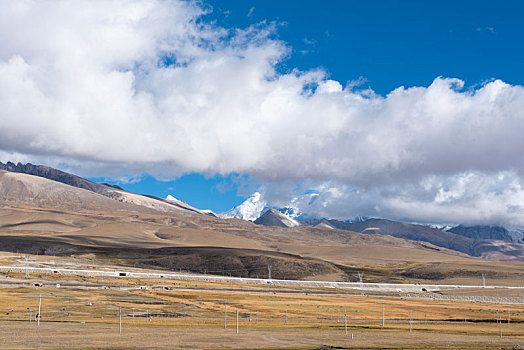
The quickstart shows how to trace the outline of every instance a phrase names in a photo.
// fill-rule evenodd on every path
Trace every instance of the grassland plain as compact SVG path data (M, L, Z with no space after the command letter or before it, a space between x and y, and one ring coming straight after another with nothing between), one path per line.
M292 349L367 348L415 349L428 348L473 349L512 349L524 345L524 305L509 305L510 324L508 324L508 305L451 301L407 300L396 294L376 296L364 295L356 290L354 294L342 294L321 289L302 291L292 288L268 286L263 288L237 283L202 282L178 280L105 278L81 276L31 275L27 279L23 273L0 274L0 349L65 349L69 348L90 349L243 348ZM42 298L40 327L36 325L34 315L38 307L40 294ZM119 314L122 310L122 333L120 334ZM384 309L384 327L382 321L382 309ZM344 315L347 315L347 335ZM236 330L238 310L238 335Z
M406 299L402 293L371 293L360 291L245 284L240 283L159 279L104 277L31 273L29 277L20 271L0 273L0 349L77 349L266 348L312 349L345 348L399 348L512 349L524 344L524 305L510 305L510 326L497 322L497 318L506 321L507 305L461 301ZM364 272L364 282L424 283L480 285L483 273L489 285L522 286L524 263L483 260L423 243L386 236L305 227L290 229L260 227L240 220L220 220L203 216L170 216L158 213L117 211L107 212L86 211L78 212L40 208L4 207L0 212L0 249L0 265L84 269L168 270L180 271L229 273L235 276L266 277L268 264L273 264L273 278L342 281L358 281L358 272ZM523 297L515 290L473 289L441 292L467 296ZM41 325L34 325L40 294L42 298ZM122 334L119 330L120 309L122 313ZM235 330L238 309L239 333ZM386 312L382 326L382 307ZM348 316L346 333L344 314ZM228 325L224 329L224 315Z

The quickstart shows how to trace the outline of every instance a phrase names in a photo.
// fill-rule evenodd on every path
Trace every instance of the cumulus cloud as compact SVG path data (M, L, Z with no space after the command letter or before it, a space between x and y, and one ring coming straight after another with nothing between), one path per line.
M318 185L314 190L319 194L314 202L307 201L308 196L300 196L293 202L297 208L308 216L346 219L358 216L381 217L400 220L434 224L501 225L512 227L523 226L524 204L524 185L521 178L513 172L502 171L491 175L475 172L466 172L449 176L429 175L420 180L407 183L377 183L375 187L358 188L330 181ZM274 193L270 193L269 198L274 198Z
M323 70L277 72L276 65L292 52L286 44L273 38L275 24L261 23L242 29L226 29L204 21L202 15L211 10L191 1L46 1L1 1L0 24L0 156L18 155L20 159L47 160L51 164L66 163L74 167L96 169L99 176L133 176L142 172L163 176L177 176L185 172L247 174L265 183L296 184L320 188L327 183L338 188L339 195L326 194L332 201L321 210L328 216L365 215L372 212L429 221L459 213L464 215L463 220L481 221L487 219L517 221L523 199L522 180L524 161L519 152L524 147L524 89L498 80L489 81L474 89L464 89L462 80L439 77L428 87L399 87L384 97L329 79Z

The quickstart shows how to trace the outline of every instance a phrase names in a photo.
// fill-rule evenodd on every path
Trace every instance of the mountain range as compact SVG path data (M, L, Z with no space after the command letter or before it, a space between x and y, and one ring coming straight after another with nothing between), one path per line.
M406 239L428 242L437 246L462 252L474 256L479 256L487 258L495 258L500 255L500 250L504 251L503 255L512 256L517 259L524 259L524 252L521 245L524 241L524 230L515 229L511 231L501 226L470 226L460 225L438 229L428 225L398 222L380 218L357 217L353 220L344 221L333 219L320 218L316 219L308 219L296 205L299 201L296 197L288 205L281 207L273 206L263 199L263 195L259 192L255 192L238 206L223 214L226 217L233 217L251 221L257 224L269 226L294 227L300 225L328 229L337 229L370 234L385 234ZM310 199L309 204L317 198L315 194L306 194Z
M264 276L268 264L272 265L274 278L354 280L357 271L365 271L368 281L394 281L434 279L440 283L466 278L476 279L483 272L492 278L511 283L524 275L524 248L522 244L506 241L511 234L495 229L489 235L481 229L474 231L460 228L467 233L448 232L427 226L380 219L359 218L349 221L326 219L307 219L292 207L281 211L256 202L257 195L251 196L251 204L235 209L237 213L251 213L254 222L242 219L218 217L208 211L195 208L172 196L161 198L129 192L117 186L93 182L78 176L42 165L8 163L0 165L0 250L26 253L51 255L70 255L130 266L169 269L255 277ZM305 200L316 200L313 194Z

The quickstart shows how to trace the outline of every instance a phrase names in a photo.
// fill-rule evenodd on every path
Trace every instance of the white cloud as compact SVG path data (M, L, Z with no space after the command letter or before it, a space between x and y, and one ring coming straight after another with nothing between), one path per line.
M487 26L489 27L482 27L484 28L478 27L476 29L477 32L490 31L488 32L493 33L495 32L495 28L493 27Z
M266 191L265 197L268 202L281 206L289 205L290 199L296 196L292 201L292 206L309 217L324 217L342 219L349 219L359 216L378 217L423 223L444 224L476 224L518 226L524 226L524 183L514 172L499 172L491 175L475 172L466 172L449 176L441 176L429 175L418 181L407 182L379 183L372 187L364 188L353 187L347 184L331 181L310 185L311 189L318 194L313 202L308 195L302 195L300 190L293 193L287 193L278 187L274 190Z
M409 216L431 221L451 214L458 202L465 219L482 220L487 217L515 221L523 199L521 186L524 160L520 153L524 146L524 89L495 79L473 90L463 90L463 81L439 77L428 87L400 87L384 97L328 79L322 70L278 74L275 66L291 52L285 44L272 38L276 26L263 23L244 29L228 30L200 20L205 10L197 2L175 1L2 1L0 16L0 145L1 155L16 155L25 160L46 160L48 164L67 163L74 167L96 169L100 176L131 176L147 171L159 176L177 176L184 172L231 173L248 174L265 182L319 186L328 179L340 190L338 197L322 209L326 215L367 214L358 211L380 211L382 215Z

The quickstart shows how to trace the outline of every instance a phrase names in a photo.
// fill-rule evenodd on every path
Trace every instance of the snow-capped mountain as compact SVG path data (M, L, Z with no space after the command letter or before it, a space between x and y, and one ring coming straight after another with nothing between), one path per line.
M271 205L265 200L263 195L259 192L255 192L250 196L241 204L222 214L224 217L231 218L237 218L252 221L254 221L260 217L270 209L274 209L294 220L300 220L304 219L304 214L299 208L303 206L311 205L318 196L316 193L310 193L295 197L287 205L281 206L277 206Z
M250 196L242 203L223 214L224 217L231 218L237 218L250 221L253 221L260 217L264 211L268 203L262 198L261 192L255 192Z
M318 199L319 195L318 193L306 193L301 195L294 197L288 204L281 208L275 208L284 214L293 219L301 221L309 219L308 215L304 213L304 209L306 212L315 202Z
M316 193L307 193L295 197L285 205L281 206L271 205L264 197L263 193L255 192L241 204L225 213L220 217L238 218L255 222L261 225L291 227L298 225L307 226L313 226L326 229L347 229L353 231L357 230L353 226L363 223L375 224L378 219L370 219L365 216L357 216L353 219L339 220L322 218L322 216L315 217L314 215L323 204L323 197ZM401 223L396 223L404 225L402 231L406 229L405 225L416 228L416 234L423 227L436 231L431 231L431 235L439 238L438 231L457 235L453 237L464 237L475 240L496 240L514 243L524 243L524 228L518 227L507 228L496 226L473 226L433 224ZM427 234L423 240L439 245L432 237L430 241ZM463 246L459 251L467 252ZM389 234L387 230L383 232Z

